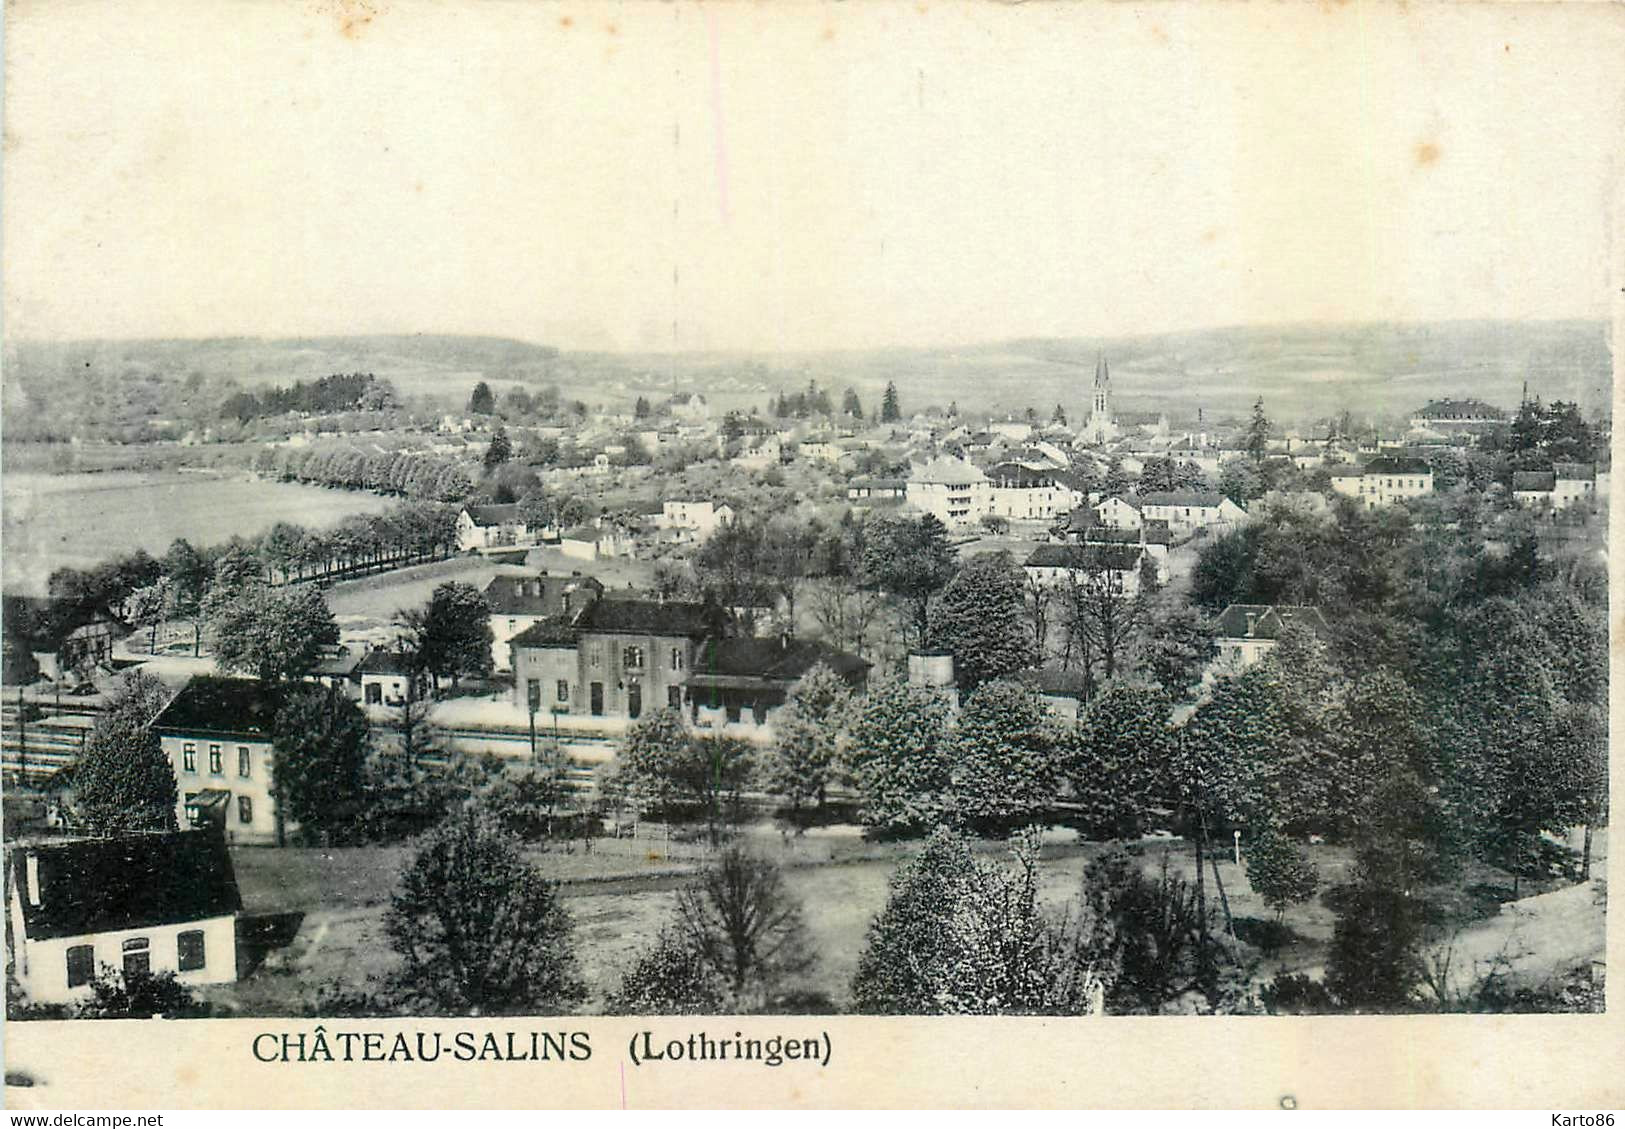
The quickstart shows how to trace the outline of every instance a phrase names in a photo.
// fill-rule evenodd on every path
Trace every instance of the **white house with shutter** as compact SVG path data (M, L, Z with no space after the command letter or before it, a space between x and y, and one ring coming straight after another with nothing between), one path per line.
M33 1004L68 1004L90 995L90 981L105 968L133 975L171 972L184 985L224 984L237 979L236 922L242 904L224 838L209 830L11 846L5 869L10 950L17 982Z
M973 525L992 512L992 487L987 475L978 467L964 460L942 457L912 468L905 486L905 500L910 507L933 515L950 528Z

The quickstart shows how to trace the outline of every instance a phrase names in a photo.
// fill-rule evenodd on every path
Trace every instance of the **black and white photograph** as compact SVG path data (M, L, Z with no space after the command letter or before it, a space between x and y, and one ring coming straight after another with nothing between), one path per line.
M72 1064L30 1052L30 1032L96 1040L109 1019L149 1019L147 1041L233 1019L238 1031L551 1017L524 1053L568 1064L601 1018L686 1017L703 1038L633 1043L652 1059L830 1058L815 1017L1046 1017L1094 1039L1120 1018L1247 1019L1256 1038L1304 1017L1604 1014L1610 829L1610 504L1625 88L1623 10L1602 5L437 3L15 3L6 6L0 535L7 1100L26 1105L74 1085ZM414 1027L405 1062L453 1056Z

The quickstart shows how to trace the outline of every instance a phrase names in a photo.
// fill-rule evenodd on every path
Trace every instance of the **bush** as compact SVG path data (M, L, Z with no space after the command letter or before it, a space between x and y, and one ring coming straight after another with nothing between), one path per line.
M1267 957L1274 957L1283 948L1299 939L1292 929L1279 919L1266 920L1248 917L1239 917L1234 922L1237 939L1258 949Z
M1315 868L1305 852L1277 828L1267 827L1256 836L1247 853L1245 862L1247 878L1253 889L1280 920L1289 905L1310 899L1318 887L1318 878Z
M77 1005L74 1016L89 1019L148 1019L158 1016L169 1018L197 1018L209 1015L212 1009L198 1001L187 987L179 982L174 972L146 973L129 973L104 965L90 982L91 998Z
M670 928L661 931L652 947L645 952L625 975L619 988L606 1002L606 1013L630 1015L675 1015L718 1014L724 1010L725 991L722 982Z
M1419 948L1426 905L1404 893L1361 882L1341 889L1327 901L1335 904L1339 915L1327 961L1326 986L1349 1010L1382 1012L1412 1010L1414 992L1421 979Z
M1260 993L1266 1012L1271 1015L1318 1015L1333 1014L1340 1010L1338 1003L1326 985L1303 974L1281 975L1262 988Z

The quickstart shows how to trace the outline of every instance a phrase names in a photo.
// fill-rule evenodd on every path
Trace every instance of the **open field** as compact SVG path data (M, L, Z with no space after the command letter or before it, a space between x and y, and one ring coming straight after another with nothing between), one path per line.
M111 472L91 474L7 473L3 479L4 586L7 592L43 594L50 571L63 566L87 568L116 555L142 549L160 556L174 539L183 537L200 546L222 542L234 535L254 536L282 519L313 527L333 525L353 514L382 511L396 500L367 492L343 491L205 472Z

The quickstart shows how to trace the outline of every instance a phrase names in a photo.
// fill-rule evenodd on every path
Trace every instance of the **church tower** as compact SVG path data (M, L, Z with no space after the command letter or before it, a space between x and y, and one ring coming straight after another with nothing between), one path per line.
M1102 445L1118 437L1118 428L1111 416L1110 403L1110 376L1108 363L1103 355L1098 358L1094 379L1092 404L1084 432L1085 440L1096 445Z

